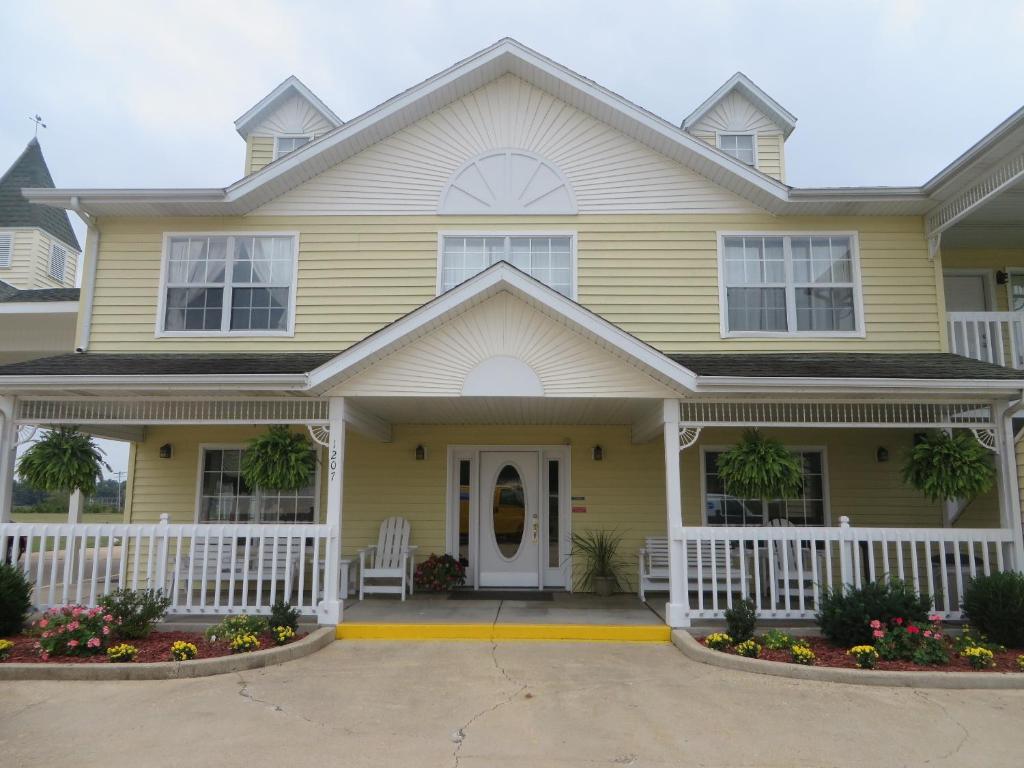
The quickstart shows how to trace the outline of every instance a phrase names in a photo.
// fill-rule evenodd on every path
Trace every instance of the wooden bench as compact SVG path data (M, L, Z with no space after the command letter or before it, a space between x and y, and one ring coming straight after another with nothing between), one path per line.
M669 557L669 542L667 537L646 537L644 547L638 551L639 569L638 580L640 600L646 602L646 591L669 591L670 574ZM698 568L698 542L690 540L687 544L687 589L702 579L706 590L713 583L712 556L712 541L700 541L700 564ZM724 582L725 564L729 560L733 583L739 584L741 570L736 553L730 553L727 542L716 542L714 546L715 563L717 567L717 575L720 583ZM748 567L747 582L751 580L751 572Z

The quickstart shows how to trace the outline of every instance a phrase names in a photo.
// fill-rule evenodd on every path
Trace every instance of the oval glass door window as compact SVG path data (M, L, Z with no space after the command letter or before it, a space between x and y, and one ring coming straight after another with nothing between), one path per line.
M519 472L513 465L506 465L499 471L493 497L493 530L497 547L503 557L510 560L516 556L522 543L526 522L526 510L523 483Z

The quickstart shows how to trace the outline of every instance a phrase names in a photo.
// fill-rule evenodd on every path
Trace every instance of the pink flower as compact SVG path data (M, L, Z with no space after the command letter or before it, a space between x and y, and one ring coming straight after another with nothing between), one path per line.
M916 625L910 624L907 628L907 632L910 634L917 634L921 631Z
M103 616L103 621L107 623L113 622L114 618L111 614L107 614Z
M885 632L882 630L874 630L872 634L874 638L881 638L885 636Z
M79 641L73 639L69 641L68 640L67 646L70 648L74 648L78 646L79 645Z
M90 648L95 648L101 646L101 641L98 637L94 637L88 640L87 645Z
M922 635L926 638L932 638L933 634L931 630L925 630Z
M896 617L892 619L892 623L896 624L897 625L902 625L904 622L903 618L899 617Z
M111 630L109 626L104 626L102 629L102 633L105 635L109 635Z
M47 619L43 618L38 621L38 625L40 628L44 628L48 626L49 622Z
M77 618L82 612L82 608L75 606L77 607L72 608L71 615Z
M928 621L935 623L940 623L942 620L941 616L937 614L933 614L928 617Z
M871 628L876 630L881 628L881 624L880 620L876 619L875 619L871 621L869 625Z
M40 658L44 661L48 660L49 658L49 654L45 652L40 653Z

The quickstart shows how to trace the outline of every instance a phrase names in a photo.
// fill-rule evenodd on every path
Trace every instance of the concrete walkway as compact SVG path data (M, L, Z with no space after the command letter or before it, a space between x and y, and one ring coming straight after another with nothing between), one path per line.
M114 765L251 767L257 765L434 766L715 766L771 768L778 766L1020 766L1024 747L1024 692L934 691L857 687L779 679L718 669L690 662L671 646L638 644L337 642L313 656L275 668L197 680L103 683L8 683L0 694L0 748L5 766L48 766L72 760L76 766Z

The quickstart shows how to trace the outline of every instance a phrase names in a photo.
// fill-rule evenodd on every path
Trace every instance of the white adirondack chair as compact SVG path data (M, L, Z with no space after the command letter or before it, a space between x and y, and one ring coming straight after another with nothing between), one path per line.
M410 596L413 592L413 581L414 553L417 547L409 545L410 535L410 523L402 517L391 517L381 522L378 544L367 547L359 551L360 564L359 575L359 600L363 599L365 594L372 593L400 594L404 602L407 590ZM368 580L392 582L398 583L367 583Z

